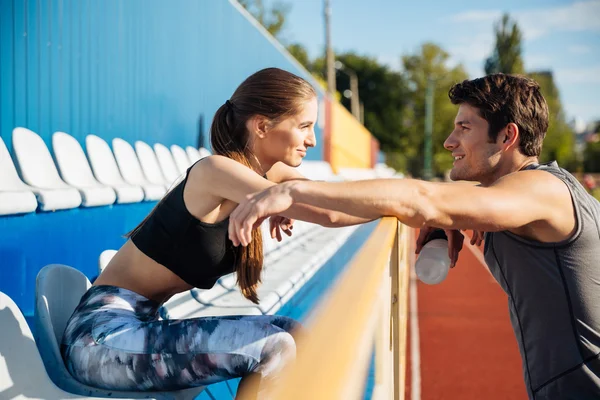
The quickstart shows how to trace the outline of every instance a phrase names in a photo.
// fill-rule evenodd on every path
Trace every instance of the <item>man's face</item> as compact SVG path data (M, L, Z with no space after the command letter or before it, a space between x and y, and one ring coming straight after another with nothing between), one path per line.
M489 124L486 120L479 116L477 109L467 104L461 104L455 119L454 129L444 143L444 147L451 152L454 159L453 167L450 173L450 178L455 181L462 180L484 182L488 181L494 174L500 159L501 150L499 145L491 141L488 135Z

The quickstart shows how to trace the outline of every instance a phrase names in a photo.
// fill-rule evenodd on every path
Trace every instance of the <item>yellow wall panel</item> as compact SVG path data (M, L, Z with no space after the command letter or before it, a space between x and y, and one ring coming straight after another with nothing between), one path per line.
M341 168L371 168L372 148L372 134L361 124L359 123L345 107L336 101L332 101L331 106L332 117L331 126L331 166L336 173Z

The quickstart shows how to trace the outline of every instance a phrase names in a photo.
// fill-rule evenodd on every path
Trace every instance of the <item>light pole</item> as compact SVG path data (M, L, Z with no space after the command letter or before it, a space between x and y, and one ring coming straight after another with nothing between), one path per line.
M324 9L326 52L327 80L327 88L330 95L334 96L336 92L336 81L334 63L334 55L333 51L331 47L331 30L330 26L331 10L330 0L324 0Z
M362 102L360 102L360 120L359 118L360 123L364 125L364 103Z
M358 84L358 78L356 72L346 66L340 61L336 61L334 65L335 69L341 71L345 73L349 76L350 80L350 85L351 97L350 95L351 103L351 111L354 116L357 120L361 121L360 103L359 99Z
M435 81L430 77L428 76L425 103L425 109L426 113L425 118L424 163L424 178L429 181L433 176L432 161L432 146L433 124L434 93Z

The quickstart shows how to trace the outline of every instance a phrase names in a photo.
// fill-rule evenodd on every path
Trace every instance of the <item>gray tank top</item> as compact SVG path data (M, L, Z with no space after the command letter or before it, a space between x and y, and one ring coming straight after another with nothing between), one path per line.
M570 191L576 213L577 229L572 237L560 243L543 243L526 239L506 231L487 233L485 239L485 260L495 278L507 294L511 321L518 343L523 363L523 372L530 399L600 399L600 203L590 195L572 175L558 166L556 162L545 164L535 164L525 168L547 171L565 183ZM540 193L540 202L546 201Z

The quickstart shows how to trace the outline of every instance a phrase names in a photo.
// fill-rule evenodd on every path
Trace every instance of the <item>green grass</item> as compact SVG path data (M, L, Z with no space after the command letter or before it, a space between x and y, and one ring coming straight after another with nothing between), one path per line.
M594 197L600 201L600 188L596 189L592 192L592 193Z

